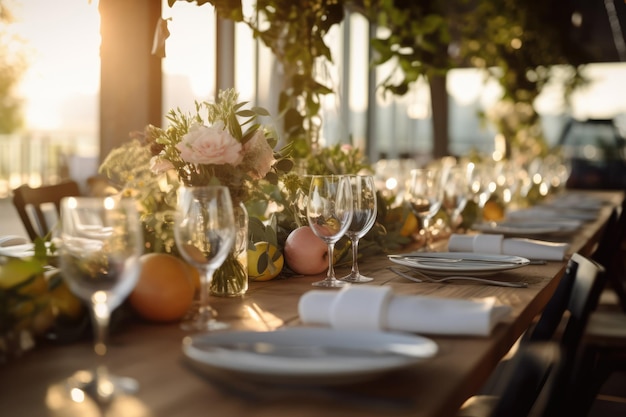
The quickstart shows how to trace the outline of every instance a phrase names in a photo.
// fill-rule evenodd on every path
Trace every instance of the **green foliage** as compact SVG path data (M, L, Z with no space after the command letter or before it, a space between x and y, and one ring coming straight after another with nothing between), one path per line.
M397 95L405 95L413 83L423 77L439 76L456 67L478 67L499 81L504 90L504 100L531 104L554 75L548 66L558 64L569 65L574 70L561 82L565 85L566 101L573 90L585 83L581 71L584 60L567 38L569 22L564 21L569 15L558 0L522 2L515 0L457 0L452 2L439 0L257 0L253 17L244 17L241 1L215 0L194 0L199 5L209 3L216 7L219 16L248 24L256 37L272 50L284 72L284 83L279 96L279 108L283 121L283 131L291 146L293 158L303 158L317 151L320 126L320 97L334 92L326 81L321 81L317 69L333 59L324 37L332 26L343 22L345 10L361 13L377 26L376 36L370 40L375 53L372 65L391 64L394 69L379 85L384 91ZM536 115L527 121L527 132L535 137L538 124ZM524 139L503 133L513 146L522 146ZM170 7L177 1L195 2L193 0L167 0ZM541 148L541 144L529 144L527 148Z
M16 92L16 88L28 66L25 50L25 43L23 39L11 33L9 29L13 21L12 16L5 3L0 1L0 134L5 134L14 132L22 127L24 123L23 110L23 101Z
M347 145L336 144L328 147L322 148L318 150L306 159L306 173L310 175L349 174L367 173L371 174L374 172L372 167L367 161L361 150Z
M343 0L257 0L255 8L256 13L251 17L244 17L241 1L215 0L167 0L170 7L177 1L195 2L200 5L208 3L214 5L219 16L247 24L258 39L271 49L284 71L284 84L279 97L279 111L283 121L283 131L291 146L293 158L307 157L312 149L316 148L321 124L319 113L321 106L321 96L333 93L333 89L323 81L316 69L332 61L330 49L323 38L332 27L344 19Z

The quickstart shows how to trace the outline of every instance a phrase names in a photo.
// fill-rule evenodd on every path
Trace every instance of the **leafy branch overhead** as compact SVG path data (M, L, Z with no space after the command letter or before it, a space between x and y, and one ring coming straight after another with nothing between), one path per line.
M324 38L330 29L343 21L347 13L354 12L365 16L376 28L375 36L370 41L374 54L372 65L392 64L394 70L379 84L382 89L395 95L404 95L418 78L442 75L454 67L473 67L483 69L502 84L505 97L515 102L530 103L554 75L548 66L556 64L569 65L573 70L564 82L567 94L584 82L578 69L585 60L567 38L569 23L563 19L569 15L559 0L525 2L512 0L257 0L253 16L245 17L240 0L167 0L171 7L178 1L213 5L220 17L247 24L256 37L272 50L284 74L284 82L279 99L279 109L284 121L283 131L293 147L293 156L297 158L316 152L320 126L321 96L333 93L333 89L320 75L320 68L333 59L330 49Z

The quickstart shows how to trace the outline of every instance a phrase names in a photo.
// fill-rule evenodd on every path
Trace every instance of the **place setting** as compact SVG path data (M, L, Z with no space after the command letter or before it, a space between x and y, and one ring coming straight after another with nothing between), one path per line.
M427 336L432 335L470 335L480 337L488 336L496 325L510 314L510 307L498 303L494 296L473 300L396 294L390 286L365 285L347 286L335 291L311 290L301 296L298 305L300 325L262 332L239 330L200 333L186 337L183 342L183 352L186 359L195 369L210 376L217 372L265 383L292 383L298 385L337 385L371 380L389 372L417 365L434 357L439 353L439 345Z

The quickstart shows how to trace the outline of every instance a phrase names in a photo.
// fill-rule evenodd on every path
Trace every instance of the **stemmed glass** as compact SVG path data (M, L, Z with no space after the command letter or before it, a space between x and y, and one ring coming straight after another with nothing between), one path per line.
M338 280L335 275L333 261L335 244L346 232L352 223L353 211L352 190L349 177L333 175L313 176L311 183L307 205L307 218L310 226L314 233L328 245L328 259L329 265L327 276L324 280L312 283L314 286L329 287L341 287L349 283Z
M345 234L349 237L351 241L353 261L351 271L348 275L341 278L342 281L353 282L369 282L374 279L360 274L358 264L358 248L359 240L371 229L375 222L377 213L377 201L374 177L369 175L351 175L349 177L352 189L353 205L354 211L351 223Z
M424 232L425 244L425 250L431 250L431 236L429 228L429 220L441 209L443 197L439 170L434 168L421 168L411 170L409 184L406 193L406 199L409 204L411 209L420 221L421 228Z
M107 346L108 329L111 313L130 294L137 282L140 270L140 257L143 251L143 236L138 213L134 201L110 197L103 198L91 197L65 197L60 203L61 225L55 240L59 247L59 264L62 275L71 291L90 305L92 322L94 330L94 350L98 359L94 370L78 372L68 379L67 384L69 390L79 389L89 394L99 403L107 403L118 394L126 394L135 392L139 386L134 379L110 375L104 362Z
M450 220L450 226L453 232L456 230L459 217L467 203L470 192L467 167L461 165L456 165L448 168L442 180L443 194L443 200L442 204Z
M204 331L223 329L229 326L215 319L215 314L208 301L209 289L215 270L220 267L226 258L235 241L236 233L232 202L228 188L223 186L205 186L187 187L183 186L179 188L176 220L174 230L176 245L182 257L200 271L200 296L198 308L180 322L183 330Z

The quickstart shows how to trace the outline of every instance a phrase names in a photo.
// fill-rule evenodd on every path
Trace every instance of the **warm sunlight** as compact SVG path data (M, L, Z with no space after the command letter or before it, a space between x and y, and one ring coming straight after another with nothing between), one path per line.
M98 126L98 101L100 70L99 47L100 42L98 0L15 0L12 4L18 21L15 28L27 41L30 48L30 67L24 78L20 91L25 100L25 113L28 132L62 132L89 138L97 144ZM173 107L189 108L196 99L209 99L215 92L215 33L213 8L208 4L202 6L192 3L178 2L171 8L163 1L162 16L168 20L170 34L166 47L167 57L163 59L164 83L163 111ZM619 92L624 89L624 64L592 64L587 71L592 83L574 95L571 109L566 109L560 86L548 87L537 101L537 109L543 115L554 117L568 113L582 119L590 117L620 117L626 113L626 107ZM486 108L496 101L500 91L482 83L482 76L470 70L450 71L448 79L448 87L451 98L459 105ZM244 97L255 93L254 45L242 24L237 29L236 68L236 87ZM420 87L398 100L406 103L409 114L420 119L430 117L429 101L421 98L428 96L428 89ZM349 99L351 111L359 113L366 102L363 86L366 72L359 75L352 70L350 80L352 95ZM354 54L364 54L366 45L355 41L349 57L351 68L367 67L362 57ZM366 32L368 27L355 20L352 31ZM556 134L558 129L545 126ZM354 39L360 38L358 33L352 33ZM260 95L267 93L258 89Z
M21 91L26 101L25 113L28 130L64 130L97 133L97 96L99 89L100 66L99 55L99 18L97 1L55 0L14 1L13 11L17 19L16 30L27 42L30 48L30 66L24 78Z

